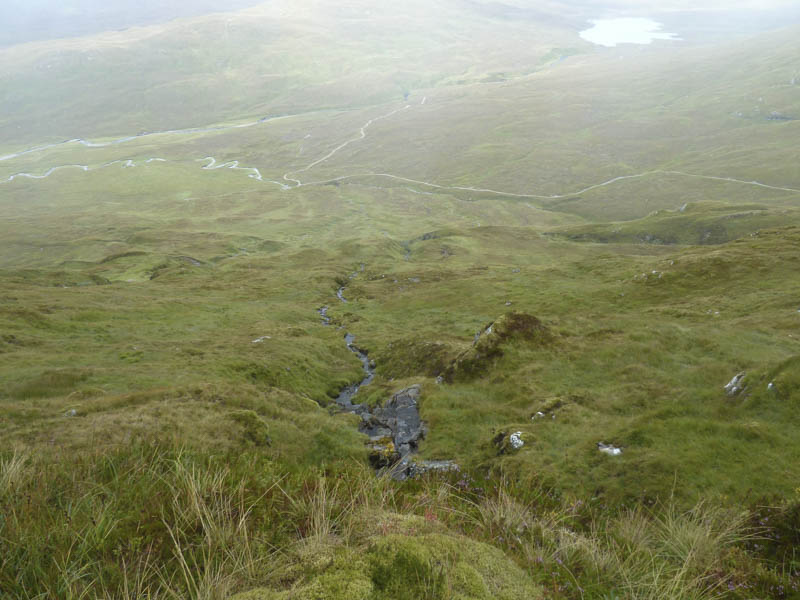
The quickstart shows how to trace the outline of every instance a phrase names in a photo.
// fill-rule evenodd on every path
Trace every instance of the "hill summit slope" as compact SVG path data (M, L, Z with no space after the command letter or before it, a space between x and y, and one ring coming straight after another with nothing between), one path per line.
M250 8L83 36L13 45L0 51L0 596L14 598L374 599L593 598L800 598L796 549L800 543L798 407L800 400L800 172L795 161L800 101L798 28L710 44L694 40L602 49L578 37L596 3L417 1L399 4L270 1ZM413 388L401 410L378 410ZM392 471L401 445L407 479ZM364 426L378 412L392 423Z

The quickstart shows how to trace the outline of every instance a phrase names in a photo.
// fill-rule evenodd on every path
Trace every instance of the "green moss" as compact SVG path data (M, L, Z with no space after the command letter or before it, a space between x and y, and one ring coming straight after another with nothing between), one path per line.
M447 600L534 600L543 596L541 591L518 566L499 549L464 537L445 534L425 534L412 537L394 534L370 539L365 551L316 543L307 544L297 558L300 562L293 571L299 582L289 590L279 592L273 589L262 588L236 595L231 600L272 600L293 598L299 600Z
M342 545L332 538L310 538L300 542L292 553L292 562L282 577L293 582L289 590L279 590L267 588L260 588L235 595L231 600L339 600L369 600L373 598L373 585L369 575L369 568L362 552Z
M385 377L398 378L420 375L434 377L445 371L458 354L457 348L450 344L437 341L431 341L415 338L403 338L389 343L378 355L379 372Z
M91 374L85 371L70 369L47 371L31 377L11 386L8 391L11 396L19 399L40 398L63 395L70 392L79 384L87 380Z
M504 354L504 346L515 340L529 348L548 346L553 341L554 337L547 327L535 316L515 311L502 315L496 320L482 329L480 336L473 345L449 365L444 374L445 380L452 382L458 379L466 380L487 374L491 368Z
M464 537L442 534L428 534L412 537L392 535L377 539L368 551L368 560L376 590L375 600L415 600L428 597L432 600L456 598L467 600L509 600L523 598L535 599L542 596L541 590L531 582L527 575L499 549Z
M269 435L269 428L266 422L253 410L243 410L239 411L234 411L229 414L230 418L241 425L244 430L244 437L257 446L271 445L272 441Z
M782 400L790 400L796 403L800 397L800 356L794 356L782 362L782 364L770 374L771 382L775 385L774 394Z

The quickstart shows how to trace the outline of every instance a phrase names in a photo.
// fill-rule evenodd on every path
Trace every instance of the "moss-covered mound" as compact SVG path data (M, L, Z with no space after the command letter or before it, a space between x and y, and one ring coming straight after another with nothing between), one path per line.
M789 400L793 402L800 400L800 354L785 360L777 367L767 374L768 383L765 389L771 394L783 400Z
M417 375L434 377L445 371L461 349L443 342L437 341L430 341L414 338L405 338L390 342L384 351L380 353L378 362L380 373L387 378L399 378Z
M522 312L510 312L500 317L483 330L472 347L463 353L449 365L444 374L445 379L450 382L460 379L464 380L483 375L496 360L503 356L503 346L513 340L523 340L527 345L542 346L550 344L553 340L553 336L549 329L536 317Z
M288 590L258 589L236 595L231 600L373 600L433 600L442 599L475 600L534 599L542 597L541 591L520 568L497 548L460 536L436 533L412 537L396 534L370 538L364 548L313 546L315 552L302 554L303 577Z

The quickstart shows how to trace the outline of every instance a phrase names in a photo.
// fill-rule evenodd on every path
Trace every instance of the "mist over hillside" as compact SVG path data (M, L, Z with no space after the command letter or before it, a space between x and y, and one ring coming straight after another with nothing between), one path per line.
M29 42L74 37L161 23L174 19L201 15L209 13L234 10L258 4L258 0L227 0L223 4L209 0L5 0L0 6L0 47Z
M574 2L523 0L500 2L489 0L457 0L453 4L465 12L476 12L486 16L516 20L563 21L582 26L586 19L618 15L645 15L658 18L670 25L683 25L699 37L705 38L756 32L800 22L800 6L790 0L772 0L768 2L718 2L711 0L700 2L647 2L620 0L585 0ZM162 23L175 19L236 10L261 4L258 0L231 0L222 4L208 0L171 0L167 2L152 0L8 0L0 6L0 48L20 43L81 36ZM388 7L376 2L374 7L378 12Z

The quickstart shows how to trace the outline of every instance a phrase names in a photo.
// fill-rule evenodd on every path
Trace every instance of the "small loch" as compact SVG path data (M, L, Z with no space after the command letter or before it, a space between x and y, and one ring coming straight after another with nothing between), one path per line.
M655 40L664 40L681 41L680 37L676 34L661 31L663 24L648 18L612 18L610 19L599 19L589 21L594 26L579 33L580 37L594 44L613 48L619 44L649 44Z

